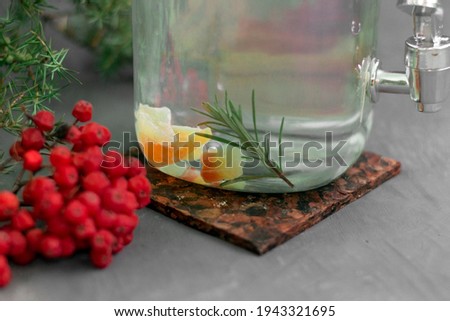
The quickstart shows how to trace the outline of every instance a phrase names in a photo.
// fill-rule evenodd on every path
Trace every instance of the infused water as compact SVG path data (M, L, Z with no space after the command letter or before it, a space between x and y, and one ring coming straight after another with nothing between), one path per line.
M137 136L144 153L151 164L167 174L199 184L238 191L279 193L309 190L327 184L345 172L361 155L371 128L373 114L371 104L366 95L368 81L365 62L375 55L378 1L368 0L214 0L157 0L153 1L133 1L136 106L135 111Z

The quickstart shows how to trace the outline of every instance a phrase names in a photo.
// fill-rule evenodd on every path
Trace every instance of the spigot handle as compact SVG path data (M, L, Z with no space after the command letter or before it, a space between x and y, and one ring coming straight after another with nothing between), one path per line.
M449 90L448 86L450 78L450 42L448 37L443 36L443 19L444 13L439 0L399 0L397 4L399 8L413 16L414 28L414 36L406 40L405 49L405 57L406 73L409 82L411 99L417 103L418 110L422 112L435 112L441 109L443 103L448 97Z
M443 19L444 13L439 0L398 0L397 5L399 9L409 14L413 17L414 36L417 41L426 42L432 42L438 44L440 43L443 32Z
M399 8L413 17L414 25L414 35L405 41L405 61L406 73L399 73L387 72L380 69L380 63L375 57L370 63L370 87L368 92L373 102L377 101L379 93L408 93L413 101L417 103L417 109L421 112L435 112L441 109L444 102L448 99L450 92L450 38L443 35L443 20L444 12L439 0L398 0L397 4Z
M416 8L420 8L420 10L429 10L429 12L432 12L442 5L440 5L440 0L398 0L397 3L397 7L405 12L411 14L411 16Z

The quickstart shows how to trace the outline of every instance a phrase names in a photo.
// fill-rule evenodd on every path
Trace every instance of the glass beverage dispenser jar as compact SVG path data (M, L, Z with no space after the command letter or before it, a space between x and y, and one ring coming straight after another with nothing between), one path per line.
M371 129L373 117L372 105L376 100L379 92L406 93L417 103L420 111L437 111L448 94L446 87L450 60L448 38L442 36L442 9L438 1L400 0L397 6L414 16L414 36L406 41L405 73L392 73L381 70L379 61L375 57L379 0L155 0L149 1L133 0L133 15L135 68L135 117L138 140L148 161L164 173L192 182L218 188L250 192L291 192L308 190L327 184L342 174L360 157Z

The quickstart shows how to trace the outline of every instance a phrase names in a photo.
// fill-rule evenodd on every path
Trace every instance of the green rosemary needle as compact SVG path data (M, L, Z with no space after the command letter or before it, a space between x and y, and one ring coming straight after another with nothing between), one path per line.
M197 135L235 147L240 148L247 158L259 160L262 165L271 173L272 177L277 177L283 180L289 186L293 189L294 185L285 175L282 169L282 158L281 149L279 146L279 157L278 162L270 158L270 143L268 134L261 144L259 141L256 112L255 92L252 90L252 112L253 128L250 132L243 124L242 110L240 106L236 107L234 103L229 99L227 94L225 94L224 106L220 106L217 97L214 104L206 103L202 104L203 110L193 109L196 112L211 119L200 123L197 126L207 126L214 132L225 135L226 137L201 133L197 133ZM228 185L235 182L260 179L268 176L243 176L236 179L224 182L222 185ZM279 128L278 143L281 147L284 125L284 117Z

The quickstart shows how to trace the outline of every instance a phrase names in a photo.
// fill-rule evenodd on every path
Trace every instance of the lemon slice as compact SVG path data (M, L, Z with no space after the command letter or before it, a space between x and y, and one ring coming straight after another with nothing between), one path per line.
M192 167L189 167L179 178L184 180L198 184L204 185L208 185L207 184L203 179L201 175L200 170Z
M171 126L172 119L171 110L166 107L151 107L147 105L140 104L136 114L136 129L139 142L147 158L152 165L156 167L164 167L180 161L193 161L201 159L204 145L211 139L203 137L197 135L197 133L212 134L211 129L207 128L203 129L198 127L178 126Z
M222 153L212 150L205 151L202 156L201 162L202 164L201 175L204 181L210 183L225 181L235 179L243 175L243 169L241 165L242 156L241 155L241 149L233 147L229 151L225 151Z
M175 156L179 156L180 160L186 160L193 161L198 160L202 157L204 145L208 143L211 139L197 135L200 133L205 134L212 135L212 132L210 128L204 128L204 129L182 126L172 126L176 137L178 134L178 138L180 145L184 145L187 147L180 147L180 155Z
M138 134L144 134L153 141L158 141L160 142L165 141L169 141L174 137L174 132L171 126L171 112L169 108L165 107L157 108L153 108L146 105L141 104L136 114L136 128Z

